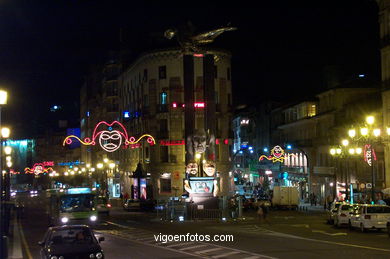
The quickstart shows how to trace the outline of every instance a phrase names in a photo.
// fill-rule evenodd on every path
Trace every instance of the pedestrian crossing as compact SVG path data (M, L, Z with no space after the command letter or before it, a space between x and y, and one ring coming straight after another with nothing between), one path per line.
M249 259L273 259L274 257L259 254L237 249L206 242L191 241L187 242L166 242L156 241L155 235L159 234L151 231L122 225L112 222L106 222L109 224L117 227L116 229L104 230L96 230L96 232L111 235L146 245L157 247L184 254L193 256L194 257L204 258Z

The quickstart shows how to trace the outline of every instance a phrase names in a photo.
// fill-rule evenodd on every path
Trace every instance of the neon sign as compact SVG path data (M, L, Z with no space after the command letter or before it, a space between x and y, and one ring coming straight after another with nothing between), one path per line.
M63 146L72 144L72 138L77 139L81 144L86 145L96 145L96 143L99 143L100 147L107 152L113 152L117 150L124 144L125 146L137 144L141 139L146 138L147 142L151 145L155 145L155 139L151 135L147 134L143 135L137 139L133 136L129 137L125 128L120 122L114 121L110 124L105 121L100 121L95 127L93 133L92 138L85 138L82 140L78 137L74 135L67 136L63 142Z
M160 140L160 145L163 146L170 146L181 145L185 145L185 141L183 140Z
M27 167L24 169L25 173L31 173L29 174L35 173L33 174L38 175L44 173L52 172L54 170L50 167L46 167L49 166L54 166L54 162L52 161L49 162L35 163L32 168Z
M279 162L283 162L286 157L285 158L285 153L283 149L279 146L277 145L271 149L271 155L269 156L263 155L259 157L259 161L262 161L263 159L272 160L273 163ZM287 154L287 157L294 156L294 154Z
M372 166L372 156L376 162L376 159L377 161L375 152L374 150L370 144L366 144L364 147L364 161L370 166Z

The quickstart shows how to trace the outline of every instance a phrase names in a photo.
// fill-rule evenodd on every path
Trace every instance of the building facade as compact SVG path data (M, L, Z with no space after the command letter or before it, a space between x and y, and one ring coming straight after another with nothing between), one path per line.
M149 197L160 199L172 196L177 196L183 193L183 180L185 176L185 137L184 106L183 57L181 51L173 49L152 52L142 55L126 69L122 73L118 79L119 107L121 116L120 120L127 129L130 135L136 138L145 134L150 134L155 138L156 144L151 146L146 140L141 141L136 145L123 149L118 152L119 169L123 180L123 189L131 194L139 180L134 176L137 166L142 169L141 174L146 180L150 190ZM230 54L223 51L209 51L216 56L214 71L216 114L216 132L215 136L216 158L216 166L220 182L221 193L227 194L230 182L228 177L232 167L229 158L229 148L231 144L232 95ZM195 128L204 128L205 105L203 87L203 56L195 56L194 60L195 112Z
M386 128L390 126L390 0L378 0L379 12L380 35L381 49L381 66L382 74L381 72L382 82L382 90L383 112L383 124ZM390 142L386 141L384 145L386 176L386 187L390 187Z

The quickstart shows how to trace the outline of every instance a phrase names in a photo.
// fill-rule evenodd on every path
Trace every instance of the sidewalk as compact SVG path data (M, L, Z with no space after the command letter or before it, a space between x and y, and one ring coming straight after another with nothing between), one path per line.
M17 219L15 214L10 224L10 233L8 243L8 259L23 259L22 242L22 238L20 230L20 225Z

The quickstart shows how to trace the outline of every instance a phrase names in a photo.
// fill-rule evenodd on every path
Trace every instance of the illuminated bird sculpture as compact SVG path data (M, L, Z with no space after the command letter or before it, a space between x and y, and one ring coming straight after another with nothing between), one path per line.
M212 30L198 34L194 34L194 26L189 21L185 29L179 30L173 29L169 29L165 31L164 36L168 39L172 39L175 37L182 48L184 52L199 52L200 50L199 46L208 44L213 42L218 36L227 31L233 31L237 29L236 27L223 27Z

